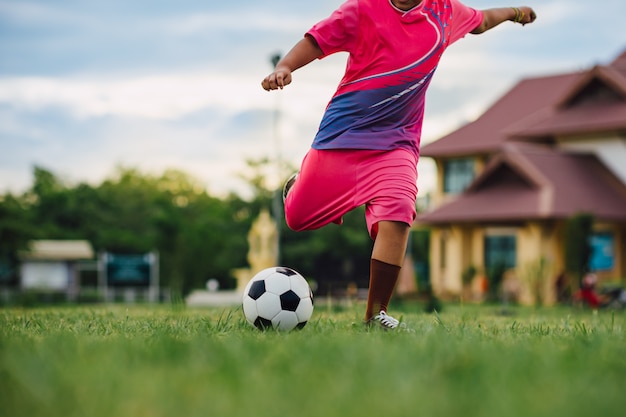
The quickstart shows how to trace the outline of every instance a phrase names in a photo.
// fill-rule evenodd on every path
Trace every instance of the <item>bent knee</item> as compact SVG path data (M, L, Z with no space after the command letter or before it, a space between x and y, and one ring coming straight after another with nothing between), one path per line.
M300 214L295 210L289 210L287 205L285 208L285 221L288 227L292 230L298 232L302 231L307 230L307 222L304 216Z
M303 222L299 219L286 215L285 218L287 226L292 230L298 232L306 230L306 226L304 222Z
M315 213L296 210L285 210L285 220L288 227L292 230L298 232L318 229L331 222L330 221L327 215L319 215L319 213Z

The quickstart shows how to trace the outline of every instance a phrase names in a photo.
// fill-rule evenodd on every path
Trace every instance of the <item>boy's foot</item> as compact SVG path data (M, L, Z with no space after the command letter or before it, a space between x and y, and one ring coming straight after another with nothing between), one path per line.
M397 328L399 324L398 320L386 314L386 312L381 310L377 315L367 320L366 324L371 325L377 324L386 330L392 330Z
M283 199L283 203L285 201L289 192L293 186L298 176L298 173L293 173L288 179L285 183L283 189L282 195Z

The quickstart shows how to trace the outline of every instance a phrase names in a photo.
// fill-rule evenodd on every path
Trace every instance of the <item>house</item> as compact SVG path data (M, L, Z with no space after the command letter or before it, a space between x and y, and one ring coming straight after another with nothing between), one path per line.
M478 119L443 137L422 147L421 156L433 158L436 164L438 183L430 208L417 217L416 226L431 228L430 276L433 290L438 296L459 297L465 292L463 276L469 271L477 280L498 262L508 269L507 276L516 283L521 301L531 303L540 300L549 304L555 301L555 281L565 270L565 230L568 219L581 213L593 215L591 267L602 280L623 279L626 275L626 50L608 65L599 65L584 71L522 80L484 112Z
M29 243L29 249L20 253L21 264L20 273L20 290L25 291L31 291L65 293L68 299L72 300L76 298L80 289L80 283L78 265L78 261L89 260L93 259L94 253L90 243L84 240L36 240Z

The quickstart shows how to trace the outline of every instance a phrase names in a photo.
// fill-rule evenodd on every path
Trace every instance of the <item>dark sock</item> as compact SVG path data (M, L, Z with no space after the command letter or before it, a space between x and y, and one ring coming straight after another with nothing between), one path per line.
M375 259L371 259L370 266L370 279L365 319L367 321L382 310L386 312L389 303L396 285L401 267L396 265L389 264Z

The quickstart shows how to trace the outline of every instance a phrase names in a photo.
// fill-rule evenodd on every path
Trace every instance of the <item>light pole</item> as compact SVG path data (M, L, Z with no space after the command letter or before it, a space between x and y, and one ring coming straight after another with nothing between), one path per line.
M280 96L279 91L277 91L273 119L273 134L275 143L277 180L277 186L272 199L273 211L273 215L276 225L277 238L276 239L276 253L277 265L280 265L281 261L281 247L280 243L282 223L282 207L281 203L282 197L282 192L280 183L282 176L282 159L280 133ZM274 70L281 58L281 54L278 52L271 55L270 61Z

